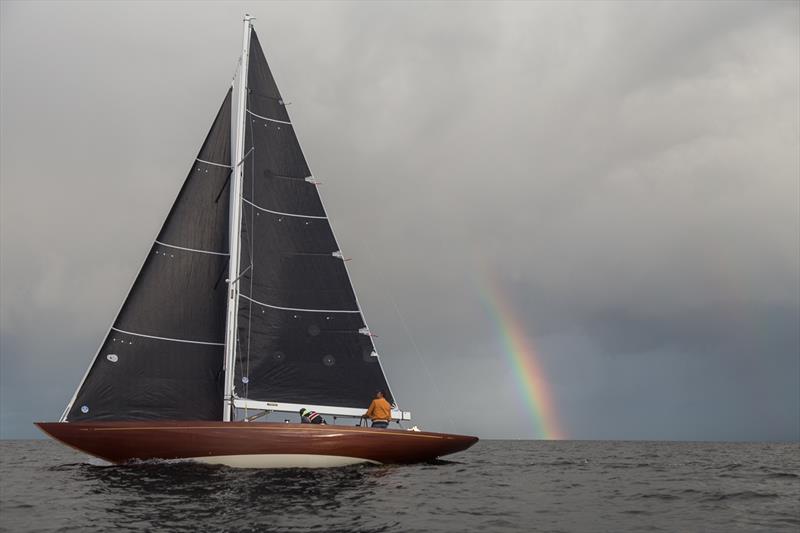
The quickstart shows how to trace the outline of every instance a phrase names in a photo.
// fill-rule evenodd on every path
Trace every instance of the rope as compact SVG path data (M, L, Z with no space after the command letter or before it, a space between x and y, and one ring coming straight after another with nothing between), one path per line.
M237 360L241 360L241 346L238 332L235 332L236 336L237 353L234 359L234 368L229 370L234 373L234 380L235 378L235 367ZM236 79L239 72L239 67L242 62L243 56L240 54L235 64L235 68L231 80L231 88L235 86ZM231 391L232 397L231 396L232 410L232 420L235 419L236 409L233 405L233 391ZM225 187L224 184L217 197L218 201ZM230 180L231 176L230 173L227 181L226 182L226 186ZM247 415L247 410L245 406L245 418ZM232 169L235 173L235 167L231 166ZM233 147L231 147L232 151Z
M235 83L236 77L239 71L239 66L242 60L242 56L241 53L237 60L233 75L231 79L231 85L232 87Z
M446 404L442 400L442 395L440 387L436 383L430 370L402 314L392 291L383 289L387 293L406 335L410 341L416 353L418 359L422 365L431 387L435 392L440 405L444 406ZM439 412L444 411L446 419L449 424L451 431L455 431L454 425L449 413L449 409L438 410ZM376 264L375 257L365 240L365 247L374 266Z
M255 275L255 263L253 254L254 246L254 233L255 225L254 220L255 214L255 210L250 208L251 218L249 232L250 239L248 252L251 267L249 293L251 296L253 293L253 283ZM245 397L249 398L249 378L251 345L252 307L253 305L252 300L248 299L248 320L246 366L246 374L248 377L248 383L245 384ZM251 193L250 197L255 199L254 192L255 185L254 166L252 163L250 167L251 173ZM248 124L250 128L251 139L254 139L252 128L252 118ZM248 155L255 150L255 145L248 150ZM250 104L250 97L248 93L247 98L247 108ZM243 166L243 177L247 167Z

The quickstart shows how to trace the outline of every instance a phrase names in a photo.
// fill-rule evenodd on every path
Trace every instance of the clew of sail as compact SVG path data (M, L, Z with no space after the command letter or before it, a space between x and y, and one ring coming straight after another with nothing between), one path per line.
M371 337L368 332L340 251L285 106L254 31L250 40L245 135L241 238L241 270L235 386L236 405L267 409L289 410L298 405L312 405L321 412L362 414L377 390L385 391L389 402L393 400Z
M77 391L62 417L62 421L112 420L192 419L219 420L222 409L223 359L226 293L225 277L228 261L228 219L229 205L231 94L229 90L186 180L121 309Z

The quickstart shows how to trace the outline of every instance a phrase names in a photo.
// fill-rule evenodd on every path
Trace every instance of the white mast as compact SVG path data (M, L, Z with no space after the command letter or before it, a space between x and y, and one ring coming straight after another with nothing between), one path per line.
M252 17L246 13L243 20L243 44L238 76L236 123L234 129L234 149L232 153L232 176L230 192L230 246L230 254L228 284L228 295L225 346L225 375L223 421L231 421L234 408L233 401L237 331L237 323L239 296L240 260L241 215L245 133L244 127L247 97L247 83L251 26Z

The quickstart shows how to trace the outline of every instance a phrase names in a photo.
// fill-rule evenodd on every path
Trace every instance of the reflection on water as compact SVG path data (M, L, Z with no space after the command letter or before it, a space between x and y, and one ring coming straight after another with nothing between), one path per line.
M239 469L186 462L153 462L118 466L95 466L88 464L74 465L77 475L93 482L87 492L106 502L106 519L116 527L129 527L133 524L176 527L188 523L214 523L243 527L273 527L287 520L294 521L308 517L312 525L322 516L340 514L342 508L356 509L347 519L354 530L361 527L363 511L369 512L376 498L397 467L365 465L326 469L279 469L271 470Z

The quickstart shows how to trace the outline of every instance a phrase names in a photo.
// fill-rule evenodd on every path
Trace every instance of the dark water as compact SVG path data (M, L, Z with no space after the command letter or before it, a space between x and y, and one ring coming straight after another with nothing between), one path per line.
M1 441L0 446L0 528L4 531L160 531L415 531L424 532L447 531L800 531L800 447L796 444L745 444L625 442L484 441L447 462L409 466L364 466L319 470L241 470L184 463L153 463L121 467L105 466L49 441Z

